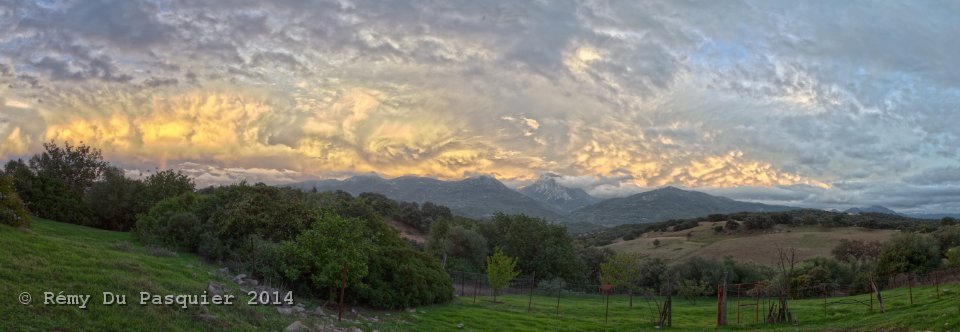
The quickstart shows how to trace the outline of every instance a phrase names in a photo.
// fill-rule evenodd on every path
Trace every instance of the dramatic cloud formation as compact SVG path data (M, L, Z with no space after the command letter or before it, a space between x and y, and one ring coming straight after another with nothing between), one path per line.
M0 1L0 158L16 158L36 153L44 141L81 141L102 148L109 159L132 171L171 167L187 170L205 184L249 180L273 183L374 172L389 177L413 174L450 179L486 173L516 185L530 182L543 172L563 174L562 182L602 196L621 195L667 184L698 188L741 199L828 208L881 204L908 212L960 211L960 111L960 43L960 5L956 2L718 1L545 1L233 1L157 0L23 1Z

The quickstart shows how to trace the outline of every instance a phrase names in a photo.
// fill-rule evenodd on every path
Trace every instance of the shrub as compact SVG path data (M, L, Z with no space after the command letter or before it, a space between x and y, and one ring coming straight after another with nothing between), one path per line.
M878 262L877 272L883 274L887 274L911 272L924 272L937 268L941 261L940 256L939 247L936 241L929 235L913 233L898 233L883 246Z
M29 226L30 222L26 207L16 192L13 186L13 181L11 177L0 175L0 223L16 227L25 226Z
M724 226L725 228L732 231L737 231L735 230L739 229L740 225L737 221L731 220L730 220L726 222Z
M860 240L855 240L841 239L840 242L831 252L835 259L842 261L849 260L876 260L879 256L883 245L878 241L867 242Z
M186 251L196 252L201 245L201 238L205 235L200 220L195 213L203 203L203 197L193 193L187 193L182 195L165 199L153 206L148 213L138 217L134 232L144 244L170 247Z
M439 266L438 262L427 255L407 247L392 247L385 250L380 250L378 254L371 256L367 264L369 272L354 289L357 300L379 309L397 309L451 301L454 291L451 279Z

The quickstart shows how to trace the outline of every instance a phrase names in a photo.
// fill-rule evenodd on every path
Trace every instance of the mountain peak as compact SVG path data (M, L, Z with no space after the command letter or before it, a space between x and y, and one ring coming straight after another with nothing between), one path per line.
M556 180L561 176L551 173L543 173L534 183L519 189L520 192L530 197L547 204L562 211L570 211L588 205L598 200L579 188L570 188L562 185Z
M862 213L878 213L898 215L899 213L883 206L877 205L873 205L868 207L856 207L845 210L844 212L849 213L857 214Z

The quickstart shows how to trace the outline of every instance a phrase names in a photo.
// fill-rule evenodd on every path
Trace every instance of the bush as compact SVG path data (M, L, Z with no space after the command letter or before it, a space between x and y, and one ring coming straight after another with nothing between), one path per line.
M354 289L356 297L359 301L381 309L397 309L451 301L454 291L451 279L439 266L438 262L425 254L406 247L393 247L388 250L382 250L376 255L371 256L367 264L369 273Z
M203 203L203 197L193 193L188 193L178 196L164 199L151 208L148 213L139 216L134 231L142 243L149 245L153 245L169 247L184 251L197 252L201 244L200 240L204 234L200 220L195 213Z
M730 220L725 223L724 227L728 230L733 231L737 231L735 230L739 229L740 225L737 221L731 220Z
M883 247L878 262L877 272L882 274L889 274L911 272L924 272L932 270L938 267L941 261L939 247L936 241L930 236L925 234L909 233L898 233L889 241Z
M841 239L840 242L831 252L835 259L842 261L855 260L876 260L879 256L883 245L878 241L867 242L860 240L855 240Z
M26 207L16 192L13 186L13 181L11 177L0 175L0 223L16 227L25 226L29 226L30 222Z

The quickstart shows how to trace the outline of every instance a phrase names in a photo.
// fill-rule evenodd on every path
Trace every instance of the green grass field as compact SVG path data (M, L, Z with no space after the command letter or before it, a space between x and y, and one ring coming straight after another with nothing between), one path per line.
M146 331L208 330L282 330L294 320L300 320L312 326L334 326L330 321L314 317L281 316L274 307L246 306L246 296L236 284L215 273L217 267L203 263L196 256L185 254L168 257L155 257L128 233L106 231L45 220L35 220L30 230L0 226L0 321L0 331L91 331L131 330ZM611 296L609 322L604 322L604 302L601 296L563 294L557 316L555 295L542 294L533 297L533 312L527 313L528 297L523 295L505 295L495 304L487 297L480 297L475 305L472 297L457 298L451 303L417 308L416 312L361 310L347 313L344 327L353 326L368 331L441 331L458 330L457 325L462 323L464 331L602 331L653 330L651 304L638 297L634 297L634 307L629 307L626 296ZM836 303L852 300L869 301L867 296L830 299L825 317L822 299L792 301L791 306L800 324L774 326L753 324L754 312L746 308L742 315L745 325L736 326L736 302L730 302L729 317L730 329L824 330L829 329L875 330L880 329L931 330L960 330L960 285L946 285L939 301L932 287L914 287L914 305L910 307L906 289L884 291L888 311L882 314L863 305ZM159 294L201 294L210 281L225 284L238 298L237 304L230 306L210 306L206 311L196 307L184 309L174 306L138 305L137 292L144 291ZM675 298L673 330L714 330L716 306L715 299L704 298L693 303ZM87 309L79 309L75 306L50 306L41 304L44 291L94 295ZM103 290L128 295L128 306L106 306L99 304ZM22 291L33 294L33 304L21 305L17 298ZM297 302L306 302L308 310L317 306L310 298L297 297Z
M448 304L418 308L417 313L405 313L401 322L379 324L374 327L381 331L402 330L428 330L433 331L454 330L462 323L465 331L607 331L652 330L656 329L652 322L655 312L654 305L634 296L634 307L630 308L627 296L614 296L610 298L609 321L604 323L604 299L598 295L582 296L565 295L561 299L559 316L556 311L557 300L555 296L533 296L533 312L527 313L529 297L522 295L498 296L498 303L493 304L487 296L473 303L473 297L465 297ZM913 289L915 305L910 306L906 288L883 292L887 311L880 314L878 304L872 312L867 305L847 303L854 299L869 303L869 296L860 296L828 299L826 316L822 299L796 300L790 302L791 309L798 321L796 325L767 325L754 323L757 316L752 308L744 307L741 318L744 324L737 325L735 300L728 303L728 329L821 330L831 329L873 331L885 329L924 330L960 330L960 298L957 285L944 286L949 292L937 300L934 287L918 287ZM693 303L675 298L672 330L715 330L716 299L704 298Z
M216 268L202 263L196 256L178 253L175 257L156 257L138 243L131 233L113 232L39 219L34 219L32 229L16 229L0 224L0 307L0 331L109 331L113 330L146 331L203 330L217 329L240 330L281 330L296 319L280 315L275 308L246 305L247 297L236 284L215 273ZM138 293L144 291L156 294L202 294L210 281L224 284L238 298L233 306L210 306L207 312L198 307L183 309L177 306L151 305L140 305ZM42 304L44 291L93 295L86 309L78 309L77 305L52 306ZM127 306L106 306L101 304L103 291L127 295ZM22 291L31 293L33 300L30 305L21 305L17 298Z

